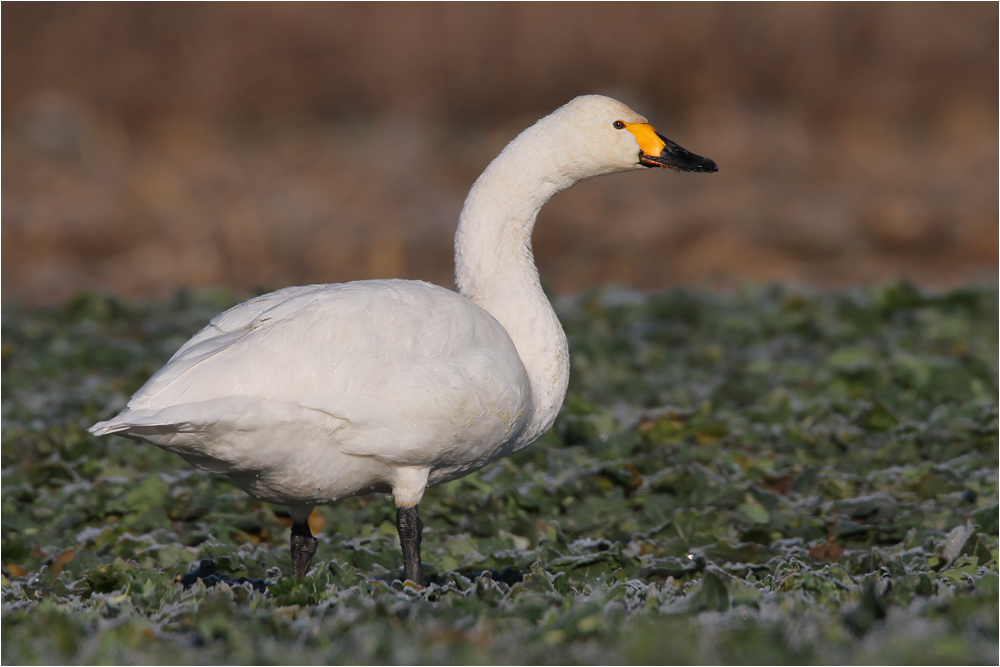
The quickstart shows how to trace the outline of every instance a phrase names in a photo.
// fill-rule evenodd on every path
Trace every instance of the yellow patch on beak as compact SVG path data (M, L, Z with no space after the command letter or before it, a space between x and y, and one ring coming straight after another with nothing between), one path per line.
M666 145L651 125L644 123L636 123L632 124L626 123L625 128L634 135L637 140L642 153L651 156L659 156Z

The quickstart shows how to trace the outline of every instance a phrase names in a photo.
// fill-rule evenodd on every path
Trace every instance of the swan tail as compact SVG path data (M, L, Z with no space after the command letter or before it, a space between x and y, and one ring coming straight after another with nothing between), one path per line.
M115 423L113 419L108 421L98 422L86 430L91 434L97 436L101 436L113 434L127 429L128 425L120 423Z
M110 420L99 422L87 429L90 434L97 436L116 434L128 435L133 429L146 427L167 426L165 420L153 418L149 415L143 416L137 415L136 411L126 410Z

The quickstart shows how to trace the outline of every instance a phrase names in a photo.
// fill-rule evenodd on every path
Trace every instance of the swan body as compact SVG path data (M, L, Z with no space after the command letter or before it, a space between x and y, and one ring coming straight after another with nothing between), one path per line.
M391 491L396 502L407 577L420 583L418 503L426 487L458 478L532 443L552 425L565 396L569 375L567 339L540 285L531 249L531 233L539 210L550 197L587 177L662 165L688 171L716 171L714 162L690 153L655 133L642 117L614 99L591 95L577 98L521 133L487 168L472 187L461 214L455 240L457 293L422 281L378 280L288 288L247 301L217 316L139 390L120 414L89 429L95 435L116 434L151 443L176 453L199 468L228 475L241 489L263 501L288 505L294 519L292 549L297 574L303 576L316 547L305 519L315 505L367 492ZM302 555L302 540L310 540L312 552Z
M393 489L405 481L396 479L400 468L416 468L432 485L459 477L524 445L532 416L530 383L510 336L492 316L455 292L420 281L380 280L289 288L255 298L217 316L139 390L119 417L94 428L96 433L126 433L176 453L200 468L227 474L247 493L271 503L312 506L364 492Z

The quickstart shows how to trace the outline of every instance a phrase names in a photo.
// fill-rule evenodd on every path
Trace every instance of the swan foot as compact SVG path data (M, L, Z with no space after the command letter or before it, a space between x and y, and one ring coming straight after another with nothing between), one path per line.
M305 577L309 569L311 561L317 550L318 540L312 534L307 521L299 522L295 521L292 526L290 543L291 547L291 555L295 577L300 578Z
M404 581L408 580L420 586L424 585L420 551L423 525L419 517L417 505L407 507L397 507L397 529L403 554L404 566Z

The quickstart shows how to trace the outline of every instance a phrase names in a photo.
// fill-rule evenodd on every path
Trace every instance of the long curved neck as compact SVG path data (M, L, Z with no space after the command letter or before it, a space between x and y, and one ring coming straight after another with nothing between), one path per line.
M537 128L530 128L513 142L490 164L471 189L461 214L455 241L456 259L456 281L460 292L492 315L508 332L527 372L532 388L534 413L518 443L520 447L533 441L552 425L565 396L569 375L568 347L565 334L541 286L531 247L531 235L538 212L551 196L573 184L574 180L561 173L551 160L539 158Z

